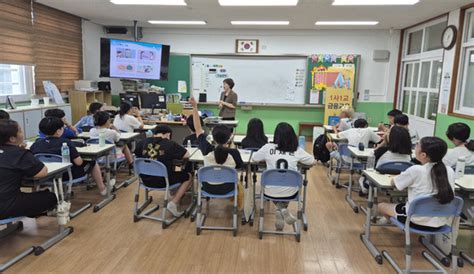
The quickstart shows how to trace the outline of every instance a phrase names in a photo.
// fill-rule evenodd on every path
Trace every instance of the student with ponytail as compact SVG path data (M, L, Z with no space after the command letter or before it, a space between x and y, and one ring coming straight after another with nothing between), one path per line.
M218 125L213 128L212 133L213 139L216 144L216 147L208 142L203 130L200 117L198 112L197 103L192 96L189 101L193 107L193 121L196 135L198 142L198 146L204 156L204 166L217 165L221 165L231 167L231 168L242 169L244 166L241 156L238 150L229 148L229 141L232 134L231 130L227 127L223 125ZM224 184L221 182L203 182L203 188L206 192L214 194L225 194L235 189L234 186L230 184Z
M471 131L468 125L464 123L454 123L449 126L446 135L451 141L455 146L455 148L451 149L446 155L443 159L444 164L453 168L456 164L458 159L462 157L465 159L465 164L469 166L474 165L474 140L470 140L470 135Z
M122 132L132 132L136 129L140 129L144 127L144 124L139 112L138 108L134 107L128 102L121 102L118 113L115 117L113 124L115 128Z
M416 158L422 164L413 166L409 168L398 176L392 179L392 184L399 190L408 189L408 200L406 204L395 204L383 203L379 204L379 212L390 217L395 217L401 222L405 222L408 209L411 201L420 196L434 195L441 205L451 202L454 198L454 172L452 168L444 164L442 160L447 151L447 144L441 139L437 137L423 137L417 145L415 150ZM438 228L449 223L449 218L443 217L413 217L411 225L412 227L426 230L430 230ZM387 219L383 217L378 223L386 223Z

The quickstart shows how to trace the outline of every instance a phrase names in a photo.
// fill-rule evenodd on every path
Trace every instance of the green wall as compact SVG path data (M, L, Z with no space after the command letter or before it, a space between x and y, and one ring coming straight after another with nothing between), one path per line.
M470 120L444 114L438 113L437 115L435 131L435 136L439 137L445 140L451 148L453 146L452 144L446 136L445 133L449 125L456 122L462 122L467 124L471 129L471 138L473 138L474 136L474 120Z
M169 69L168 80L159 80L161 81L151 80L147 82L157 86L164 87L166 93L177 93L178 89L178 80L186 81L187 89L187 93L181 95L184 97L188 97L190 93L190 55L181 55L171 54L169 62Z
M384 121L382 122L388 123L387 116L387 112L393 109L393 103L377 102L370 103L368 102L357 102L356 112L362 112L366 113L366 118L370 125L371 126L377 126L380 122Z

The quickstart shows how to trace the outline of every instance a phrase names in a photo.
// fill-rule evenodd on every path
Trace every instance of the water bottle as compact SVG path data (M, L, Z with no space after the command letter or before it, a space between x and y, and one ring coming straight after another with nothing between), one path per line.
M364 151L365 147L363 143L361 141L358 146L358 147L360 151Z
M99 132L99 145L100 147L104 147L105 145L105 134L102 130L102 132Z
M70 151L68 146L67 143L64 143L62 144L61 153L63 163L70 163Z
M374 170L375 166L375 155L373 153L368 157L367 162L366 169L372 171Z
M146 131L146 137L148 138L153 136L153 134L151 130L147 130L149 131Z
M191 148L191 140L187 140L187 148Z
M458 179L463 177L464 176L465 164L465 158L463 157L459 157L457 163L456 162L455 173L455 179Z
M299 147L303 149L304 151L305 147L305 136L299 136Z

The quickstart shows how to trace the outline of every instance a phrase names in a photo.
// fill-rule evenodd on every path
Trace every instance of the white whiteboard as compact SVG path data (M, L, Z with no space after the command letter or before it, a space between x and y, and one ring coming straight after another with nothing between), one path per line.
M305 91L307 64L307 57L269 56L192 56L191 61L191 88L194 96L198 98L200 93L207 93L207 102L218 102L223 88L223 80L226 78L232 78L236 84L233 89L237 94L239 103L285 104L305 104Z

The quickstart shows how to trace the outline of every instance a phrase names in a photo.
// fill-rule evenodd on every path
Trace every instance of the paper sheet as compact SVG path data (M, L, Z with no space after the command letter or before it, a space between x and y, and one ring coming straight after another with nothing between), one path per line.
M181 93L186 93L187 91L187 86L186 81L179 80L178 83L178 92Z

